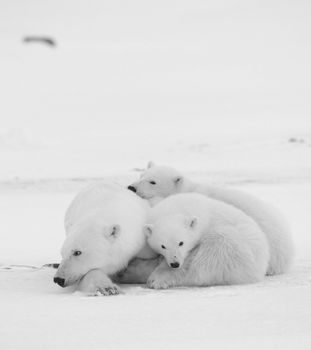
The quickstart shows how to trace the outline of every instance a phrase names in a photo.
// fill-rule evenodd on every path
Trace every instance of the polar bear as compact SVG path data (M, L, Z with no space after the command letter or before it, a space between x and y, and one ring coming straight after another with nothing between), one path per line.
M135 257L145 257L143 253L146 241L143 228L146 221L149 203L118 185L98 184L88 188L80 193L73 201L66 213L65 220L66 238L61 251L62 259L53 281L63 287L75 284L80 291L92 294L100 293L104 295L119 294L119 289L111 280L109 276L125 268L130 260Z
M150 216L144 230L147 236L147 241L151 248L164 257L163 261L158 265L148 278L147 286L156 289L164 289L177 286L204 286L254 283L262 280L266 274L269 260L269 246L266 236L254 220L235 207L219 201L211 199L201 194L193 193L186 193L173 195L163 200L150 211Z
M242 191L198 184L185 177L178 171L172 168L164 166L157 166L150 162L148 165L147 170L143 173L138 181L130 185L128 188L143 198L148 199L153 205L163 198L178 193L195 192L203 194L211 198L219 200L236 207L241 210L257 222L259 226L266 235L269 243L270 253L269 266L267 272L268 275L280 274L288 271L293 259L293 244L290 231L285 220L275 208L255 197Z

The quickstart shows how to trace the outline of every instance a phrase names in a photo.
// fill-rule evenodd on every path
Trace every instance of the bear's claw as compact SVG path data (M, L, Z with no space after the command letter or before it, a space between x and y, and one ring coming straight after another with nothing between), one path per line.
M116 295L120 294L120 291L118 287L114 286L111 287L100 288L99 287L95 293L96 296L101 296L101 295L105 296Z
M168 281L152 279L149 279L147 282L147 287L153 289L167 289L171 286Z

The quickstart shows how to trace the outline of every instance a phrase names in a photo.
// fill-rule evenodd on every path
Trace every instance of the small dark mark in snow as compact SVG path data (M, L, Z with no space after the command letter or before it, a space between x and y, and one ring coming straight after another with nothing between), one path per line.
M288 142L293 143L303 143L306 141L302 138L300 138L292 137L288 139Z
M23 42L28 44L29 43L38 43L50 46L51 47L56 47L56 42L53 38L44 36L26 36L23 38Z

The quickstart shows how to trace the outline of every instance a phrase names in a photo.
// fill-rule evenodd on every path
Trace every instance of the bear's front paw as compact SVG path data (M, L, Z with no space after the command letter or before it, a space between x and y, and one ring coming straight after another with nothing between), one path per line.
M162 278L160 277L156 277L150 276L150 277L147 282L147 287L153 289L167 289L173 286L173 283L167 279Z
M79 283L77 287L77 290L82 292L86 294L95 296L102 295L108 296L109 295L115 295L120 294L121 291L117 285L113 283L109 277L101 270L92 270L85 275Z
M98 287L94 294L95 296L99 296L103 295L104 296L117 295L121 293L121 291L118 286L115 285L104 287Z

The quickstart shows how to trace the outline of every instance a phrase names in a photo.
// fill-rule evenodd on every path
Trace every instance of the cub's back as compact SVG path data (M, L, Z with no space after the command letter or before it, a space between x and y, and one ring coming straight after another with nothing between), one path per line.
M223 227L230 227L237 232L252 232L257 236L261 236L264 234L258 225L253 219L237 208L224 202L209 198L204 195L196 193L180 193L168 197L159 203L150 210L149 219L150 222L155 222L159 218L176 214L181 214L190 217L196 217L203 231L205 230L204 234L208 234L210 232L220 232Z
M211 200L205 196L201 194L195 193L181 193L172 195L164 199L153 207L150 211L149 218L151 222L155 221L159 218L164 216L168 216L176 214L182 214L186 216L194 216L204 218L208 218L210 212L211 206Z

